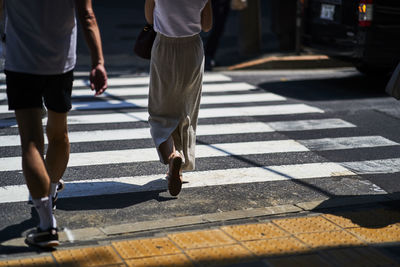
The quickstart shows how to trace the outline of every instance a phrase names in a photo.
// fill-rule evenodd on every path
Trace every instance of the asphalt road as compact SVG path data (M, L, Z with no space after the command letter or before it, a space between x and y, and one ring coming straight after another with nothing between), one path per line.
M72 110L70 114L71 160L64 177L68 188L60 194L56 215L60 227L75 229L172 218L225 211L241 210L318 200L326 201L349 196L373 196L381 194L394 194L399 192L400 150L398 133L400 114L398 103L381 92L385 82L366 78L352 69L330 70L206 73L198 130L196 171L183 174L187 182L178 198L169 196L164 178L166 167L159 163L148 132L146 105L147 76L111 76L108 94L100 98L93 98L84 84L84 76L76 76ZM4 89L0 89L1 98L0 107L0 176L0 243L18 237L38 223L37 214L30 204L20 167L17 129L12 114L5 109Z
M398 102L382 93L386 81L361 76L355 69L344 69L293 71L263 71L215 73L206 75L199 124L196 171L184 175L187 182L178 198L170 197L166 189L164 177L167 168L158 162L148 130L146 108L148 62L134 57L131 48L143 22L142 4L134 1L120 1L118 6L111 6L107 0L96 0L95 9L102 32L106 61L110 76L110 86L106 95L100 98L93 98L84 83L89 60L85 44L79 41L78 62L73 100L74 108L70 114L71 160L64 177L68 187L60 195L56 213L59 226L74 229L115 225L226 211L243 210L317 200L328 202L334 199L361 195L368 197L384 194L392 195L400 191L399 174L400 170L399 143L400 110ZM30 204L19 162L20 152L18 134L12 114L7 111L3 79L0 87L0 243L19 237L38 223L37 214ZM0 255L17 249L0 245ZM230 35L226 40L236 40Z

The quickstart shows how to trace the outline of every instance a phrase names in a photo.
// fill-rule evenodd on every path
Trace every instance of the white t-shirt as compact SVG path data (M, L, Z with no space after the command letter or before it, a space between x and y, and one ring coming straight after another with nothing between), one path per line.
M5 25L6 43L5 69L11 71L43 75L61 74L70 71L75 67L76 61L76 38L77 33L74 0L5 0L5 9L6 21Z
M169 37L185 37L192 36L201 32L202 29L201 24L201 12L205 6L208 0L155 0L155 5L153 17L154 17L154 27L155 31L160 33Z

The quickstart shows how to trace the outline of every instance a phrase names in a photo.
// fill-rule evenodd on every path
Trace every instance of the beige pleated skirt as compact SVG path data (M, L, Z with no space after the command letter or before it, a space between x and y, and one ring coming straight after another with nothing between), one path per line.
M148 108L149 116L150 131L158 153L161 162L165 164L159 150L159 146L172 135L177 150L183 155L184 159L183 170L193 170L195 167L195 150L197 122L201 96L204 67L204 56L202 40L199 35L189 37L177 38L173 38L167 37L158 33L153 46L150 67L150 79L149 102Z

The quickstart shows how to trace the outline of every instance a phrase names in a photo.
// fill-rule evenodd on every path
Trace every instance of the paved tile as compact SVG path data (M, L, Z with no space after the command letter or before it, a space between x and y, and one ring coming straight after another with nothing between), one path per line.
M399 212L391 209L381 208L382 209L326 214L320 216L279 219L263 223L228 226L224 226L217 229L187 232L171 233L167 237L142 239L112 242L110 246L98 246L76 249L66 249L60 248L49 256L10 260L0 261L0 267L19 266L114 266L157 266L161 267L174 266L257 266L344 266L400 266L397 252L400 242Z
M266 240L248 241L243 243L244 246L258 256L267 257L265 256L284 255L302 253L310 250L309 248L298 240L293 237L285 237L287 238L270 239Z
M169 234L168 237L180 247L185 250L188 249L208 247L227 245L236 243L236 241L231 238L226 234L222 231L218 229L201 231L178 233L174 234Z
M331 214L327 214L321 215L324 217L338 225L344 228L358 227L362 227L385 226L395 224L400 222L400 212L396 211L392 209L382 209L367 210L357 211L343 212Z
M248 262L254 261L255 257L252 253L243 247L237 244L232 245L217 247L212 247L186 250L185 252L197 265L202 266L221 266L229 264Z
M400 227L399 227L395 225L391 225L381 228L352 228L346 229L346 230L364 240L371 243L377 243L396 242L400 242Z
M49 257L29 258L16 260L12 260L0 261L0 267L10 267L29 266L33 267L35 266L48 267L52 266L56 266L56 264L51 256L47 256Z
M126 241L116 242L112 242L112 244L123 259L139 258L144 257L157 256L182 253L168 238L155 238L153 239L145 239Z
M289 236L289 234L271 223L264 223L262 224L251 224L247 225L227 226L221 227L221 229L237 240L241 241L245 241L261 239L266 239L282 237Z
M301 233L321 232L328 231L338 231L342 229L321 216L313 216L315 217L310 217L292 218L288 219L272 220L275 224L292 234Z
M176 254L174 255L159 256L151 257L134 259L126 260L126 264L130 267L190 267L194 266L192 262L183 254Z
M296 234L295 237L308 245L313 248L341 247L348 246L362 245L364 243L353 235L347 232L343 231L333 231L331 232L305 233L301 234Z
M292 266L301 267L319 267L323 266L326 267L333 266L328 261L324 259L320 256L316 254L311 254L309 255L301 255L282 258L267 259L267 264L268 262L269 266L278 267L294 267Z
M69 250L59 250L52 253L57 262L59 266L102 266L122 264L123 262L121 258L117 254L111 246L104 246L100 247L93 247L77 249Z

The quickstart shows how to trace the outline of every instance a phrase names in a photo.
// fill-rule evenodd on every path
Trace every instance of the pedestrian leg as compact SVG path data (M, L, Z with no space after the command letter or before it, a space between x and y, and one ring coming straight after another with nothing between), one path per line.
M48 120L46 128L46 132L48 140L48 147L45 160L48 173L51 181L50 190L50 194L53 199L53 206L55 209L55 204L58 196L57 192L61 189L60 181L66 169L68 163L70 150L70 146L69 142L67 124L67 113L59 113L49 110L48 111Z
M181 169L183 161L182 156L176 151L174 143L172 136L169 136L169 138L159 146L159 150L163 158L164 162L168 162L169 168L167 175L168 185L168 189L171 195L174 196L178 195L180 193L182 186L182 174Z
M52 212L52 201L49 196L50 184L50 180L44 159L44 142L42 122L41 116L43 111L39 108L32 109L23 109L15 111L17 121L21 140L22 154L22 165L23 171L29 191L32 197L32 200L39 215L40 223L37 232L31 234L27 236L27 243L44 247L54 246L59 245L58 238L56 221Z

